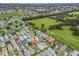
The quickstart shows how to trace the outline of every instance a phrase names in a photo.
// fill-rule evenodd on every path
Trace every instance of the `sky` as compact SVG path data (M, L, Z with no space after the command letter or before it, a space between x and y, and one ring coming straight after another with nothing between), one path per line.
M0 0L0 3L79 3L79 0Z

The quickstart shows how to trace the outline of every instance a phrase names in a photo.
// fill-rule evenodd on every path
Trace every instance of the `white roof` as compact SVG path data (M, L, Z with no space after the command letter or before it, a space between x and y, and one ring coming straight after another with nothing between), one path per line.
M12 51L13 49L12 45L10 44L8 44L8 47L9 51Z
M47 34L41 33L40 36L41 37L47 38L49 36Z
M46 50L41 53L37 55L41 56L53 56Z
M70 53L70 56L75 56L79 55L79 51L74 50L74 51Z
M31 51L27 50L24 49L24 52L25 56L30 56L31 55Z
M44 43L40 43L38 46L39 49L43 50L47 45Z
M55 52L52 48L48 48L48 52L54 55L55 53Z
M21 41L25 39L20 35L19 38Z
M8 36L7 35L3 37L5 37L5 42L9 40Z
M21 33L21 34L25 40L27 38L25 34L22 32Z
M3 37L0 37L0 42L4 41L3 40Z

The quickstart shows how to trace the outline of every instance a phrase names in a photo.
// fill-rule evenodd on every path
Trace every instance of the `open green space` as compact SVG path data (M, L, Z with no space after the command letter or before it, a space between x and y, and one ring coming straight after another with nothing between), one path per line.
M65 20L70 19L77 19L75 18L79 17L79 11L74 11L76 12L71 12L67 14L71 15L73 16L68 16L64 17Z
M76 16L73 17L67 16L63 18L66 20L69 19L76 19L78 17Z
M64 30L56 30L48 31L52 34L54 34L54 37L63 43L70 47L74 49L79 50L79 36L76 36L72 35L72 31L70 31L68 26L66 26L62 29Z
M27 14L24 12L15 12L13 13L1 14L0 16L0 20L6 18L17 16L22 16Z
M79 11L77 11L68 13L69 14L71 15L71 14L75 15L79 15Z
M25 22L31 22L36 24L34 25L40 28L42 23L43 24L44 24L46 29L48 29L49 26L53 24L57 24L62 22L56 22L56 20L47 18L38 18L40 19L35 19L27 21Z
M48 35L49 33L53 34L53 38L54 37L63 43L70 47L74 49L79 50L79 36L75 36L71 33L73 32L68 29L71 27L67 26L63 26L63 30L50 30L47 28L51 25L53 25L61 23L62 22L56 22L56 20L55 19L45 18L38 18L40 19L35 19L27 21L25 22L31 22L36 24L34 25L40 28L41 26L41 24L45 24L45 27L47 30Z

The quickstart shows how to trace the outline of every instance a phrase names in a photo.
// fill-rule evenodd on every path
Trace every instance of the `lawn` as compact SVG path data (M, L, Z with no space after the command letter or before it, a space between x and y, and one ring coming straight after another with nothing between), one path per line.
M69 30L69 26L65 26L64 25L63 30L48 30L48 27L51 25L57 24L61 22L57 22L53 19L45 18L41 18L39 19L35 19L27 21L25 22L30 22L35 23L35 26L41 27L41 24L45 24L45 28L49 31L47 31L48 35L49 33L53 34L55 38L62 42L68 46L73 48L74 49L79 50L79 36L76 36L72 35L72 31Z
M49 31L52 35L53 33L55 38L56 38L68 46L72 47L74 49L79 50L79 36L76 36L72 35L72 31L70 31L68 26L66 26L62 29L64 30L55 30Z
M72 19L72 20L77 18L77 16L72 17L68 16L64 17L65 20L69 19L67 20L71 19Z
M79 11L77 11L68 13L69 14L71 15L71 14L75 15L79 15Z
M31 22L36 24L34 25L40 28L41 26L41 24L45 24L45 28L48 29L49 26L53 24L57 24L61 22L57 22L53 19L45 18L38 18L40 19L35 19L27 21L25 22Z
M0 19L7 18L11 16L13 17L14 16L19 16L26 15L26 13L22 12L17 12L13 13L3 14L0 15Z
M64 17L65 20L70 19L74 20L75 19L79 17L78 14L79 16L79 11L74 11L76 12L71 12L67 14L72 15L74 16L68 16Z

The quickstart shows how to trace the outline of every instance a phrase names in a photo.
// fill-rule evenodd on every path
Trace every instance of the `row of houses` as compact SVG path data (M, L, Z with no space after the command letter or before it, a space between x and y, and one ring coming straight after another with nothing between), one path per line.
M55 47L53 49L49 50L53 53L51 50L54 50L55 53L54 54L58 56L79 56L79 51L73 49L61 43L61 42L54 38L46 34L39 31L36 31L41 35L39 36L43 38L43 41L45 39L52 44L55 44ZM42 50L43 48L44 50L43 45L42 46L40 45L42 48ZM48 46L47 43L46 45ZM45 43L44 42L44 44L45 44ZM42 55L42 54L41 53L41 55Z

